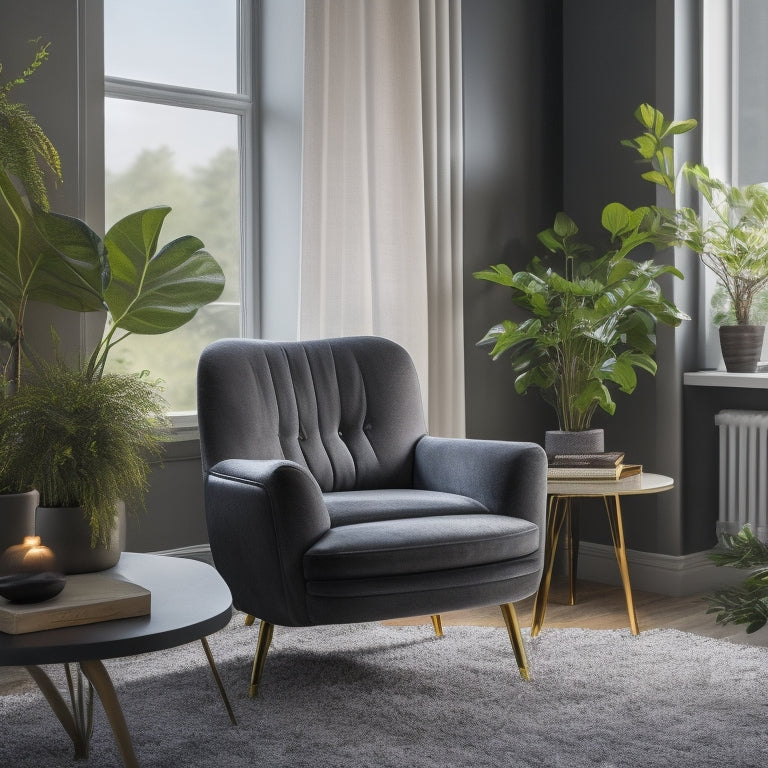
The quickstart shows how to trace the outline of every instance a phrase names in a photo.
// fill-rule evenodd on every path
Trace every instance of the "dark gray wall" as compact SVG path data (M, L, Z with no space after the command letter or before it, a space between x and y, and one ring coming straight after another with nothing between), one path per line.
M521 270L536 250L536 233L550 225L553 217L562 204L562 112L561 13L559 0L547 0L535 3L524 0L470 0L462 4L464 123L464 290L466 413L467 436L474 437L541 441L545 428L555 428L547 409L536 393L521 397L514 392L512 371L506 359L491 361L487 348L475 346L491 326L513 316L508 294L501 287L474 279L472 273L503 262Z

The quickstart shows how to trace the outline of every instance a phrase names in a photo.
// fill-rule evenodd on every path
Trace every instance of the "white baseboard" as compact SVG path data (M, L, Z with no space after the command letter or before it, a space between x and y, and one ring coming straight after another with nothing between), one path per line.
M742 583L748 574L746 570L715 566L708 557L709 550L681 556L676 556L638 551L627 549L627 556L631 581L633 589L672 596L683 596ZM582 542L579 547L578 566L578 576L583 579L618 586L621 582L613 546Z

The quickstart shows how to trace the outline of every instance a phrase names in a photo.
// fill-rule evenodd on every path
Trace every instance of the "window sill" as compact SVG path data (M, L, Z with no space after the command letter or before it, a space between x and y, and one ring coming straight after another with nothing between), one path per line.
M187 412L177 412L169 414L172 425L169 436L165 442L177 442L194 441L199 440L199 434L197 414L194 410Z
M700 386L728 388L768 389L768 372L746 373L732 373L725 371L706 370L702 371L684 373L683 384L689 386Z

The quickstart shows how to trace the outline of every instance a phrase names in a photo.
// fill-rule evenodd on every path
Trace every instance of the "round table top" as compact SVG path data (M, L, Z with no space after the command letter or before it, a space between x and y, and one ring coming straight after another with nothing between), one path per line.
M662 492L672 489L675 481L670 477L658 474L644 472L619 480L547 480L547 493L551 495L581 497L598 497L618 495L636 495Z
M216 632L227 624L232 614L231 594L225 583L214 568L203 562L178 557L135 553L123 553L117 565L103 572L140 585L151 592L151 611L149 615L21 634L0 633L0 666L62 663L93 659L104 659L162 650L194 641Z

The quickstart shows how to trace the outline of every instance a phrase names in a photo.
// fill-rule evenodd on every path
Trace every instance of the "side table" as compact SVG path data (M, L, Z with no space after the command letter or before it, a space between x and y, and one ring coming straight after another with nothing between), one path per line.
M99 696L113 731L124 765L128 768L137 768L138 764L126 722L113 685L102 660L167 649L200 640L233 725L235 719L205 637L225 627L232 615L231 595L225 583L214 568L202 562L182 558L149 554L123 553L117 565L102 573L138 584L151 591L151 611L150 615L14 635L0 633L0 666L25 666L72 740L76 758L87 757L92 723L92 696L83 696L81 674ZM60 693L40 665L65 663L73 712L68 708ZM69 668L70 663L78 663L78 683L76 687Z
M632 594L627 559L620 500L621 496L659 493L674 488L672 477L646 472L616 481L592 480L549 480L547 484L548 502L544 568L540 585L535 598L531 631L532 638L540 633L544 621L557 545L563 524L567 522L566 534L570 545L568 554L570 605L575 603L574 587L578 541L578 536L574 529L571 503L574 498L602 498L606 511L625 596L631 631L635 635L640 634Z

